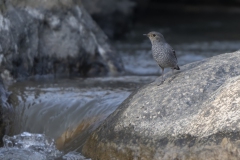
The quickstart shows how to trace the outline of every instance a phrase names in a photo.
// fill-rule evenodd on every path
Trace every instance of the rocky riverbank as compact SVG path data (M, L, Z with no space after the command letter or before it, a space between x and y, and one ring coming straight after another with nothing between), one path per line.
M80 1L74 1L70 0L60 1L56 0L50 1L45 1L39 0L33 1L15 0L0 1L0 76L0 98L1 116L0 121L1 127L0 138L5 134L11 134L5 130L9 131L10 123L14 117L8 115L14 113L9 100L9 93L4 85L20 79L23 80L27 78L48 75L58 77L80 77L99 76L116 75L122 73L124 69L120 58L110 44L107 37L87 12Z
M105 121L90 137L85 144L82 150L85 156L94 159L157 159L219 159L223 160L228 159L240 159L240 150L239 146L240 134L239 118L240 110L240 100L239 96L240 92L240 59L239 52L227 53L197 62L192 63L181 67L181 71L177 72L173 75L169 72L166 76L166 80L161 84L161 77L154 82L143 87L135 92L112 114L108 117Z
M107 37L89 15L80 2L76 2L69 0L63 2L57 1L18 1L10 0L5 2L1 8L0 21L0 57L2 78L7 79L10 75L14 78L23 78L36 75L44 75L48 74L63 75L86 76L95 76L113 74L117 74L123 71L121 60L116 55L114 49L109 45Z

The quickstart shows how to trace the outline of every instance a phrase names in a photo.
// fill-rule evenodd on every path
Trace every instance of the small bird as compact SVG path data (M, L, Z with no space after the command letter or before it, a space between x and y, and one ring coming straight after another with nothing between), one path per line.
M152 46L152 53L153 57L158 64L162 70L162 81L164 81L164 68L171 68L172 70L172 74L174 69L179 70L181 70L180 69L177 63L178 63L175 51L173 49L165 40L162 34L158 32L152 31L147 34L143 34L143 35L148 36L151 42Z

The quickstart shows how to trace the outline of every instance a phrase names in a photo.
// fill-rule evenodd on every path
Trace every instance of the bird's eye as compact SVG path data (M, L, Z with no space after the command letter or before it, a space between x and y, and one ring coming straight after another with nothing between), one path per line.
M153 34L153 38L154 37L157 35Z

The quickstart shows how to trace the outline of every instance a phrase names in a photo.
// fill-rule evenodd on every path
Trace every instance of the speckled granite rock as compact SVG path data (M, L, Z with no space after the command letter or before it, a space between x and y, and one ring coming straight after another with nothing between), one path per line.
M0 70L3 78L6 79L10 76L17 78L28 77L34 75L42 75L55 73L63 75L92 76L111 74L116 74L123 71L121 60L116 54L108 42L107 36L103 32L92 19L79 1L69 0L60 1L58 0L47 1L39 0L7 0L0 3L6 6L1 6L0 23Z
M90 137L85 144L83 148L83 152L85 156L90 157L94 160L99 159L151 159L155 160L182 159L199 159L204 160L209 159L213 160L240 159L240 75L240 51L237 52L224 54L201 61L189 64L181 67L181 71L177 72L173 75L170 73L166 74L166 78L165 82L159 85L161 77L154 82L141 88L134 93L112 114L105 121Z

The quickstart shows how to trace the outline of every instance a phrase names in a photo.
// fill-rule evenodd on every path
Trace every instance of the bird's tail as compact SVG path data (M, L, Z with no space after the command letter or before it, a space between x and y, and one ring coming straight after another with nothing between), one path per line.
M177 65L178 66L174 67L174 69L179 70L180 70L179 66Z

